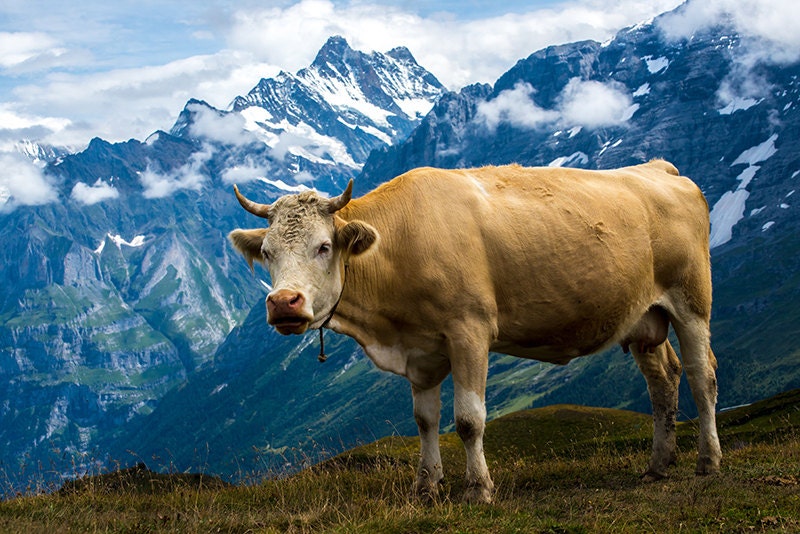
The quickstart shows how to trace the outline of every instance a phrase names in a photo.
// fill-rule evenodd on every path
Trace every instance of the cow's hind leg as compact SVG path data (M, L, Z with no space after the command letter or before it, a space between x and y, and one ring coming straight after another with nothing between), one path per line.
M414 416L418 427L420 438L420 459L414 491L417 496L427 500L435 498L438 493L438 485L443 476L443 472L439 446L439 429L441 406L440 385L427 389L422 389L412 384L412 390L414 409Z
M665 341L652 350L646 352L642 350L638 343L633 344L632 351L635 360L646 380L652 405L654 429L652 455L642 479L646 481L658 480L666 476L667 468L676 462L676 440L675 429L678 404L678 388L682 370L680 362L669 341Z
M485 392L488 369L488 347L478 343L470 344L467 335L452 350L451 364L454 383L454 411L456 431L464 444L466 455L466 487L464 500L470 503L491 503L494 488L484 456L483 441L486 417Z
M698 449L699 453L695 474L702 475L715 473L719 470L721 458L721 450L717 432L715 411L717 398L716 359L710 347L710 335L707 320L694 314L689 313L673 318L673 325L680 343L681 358L698 412L700 432Z

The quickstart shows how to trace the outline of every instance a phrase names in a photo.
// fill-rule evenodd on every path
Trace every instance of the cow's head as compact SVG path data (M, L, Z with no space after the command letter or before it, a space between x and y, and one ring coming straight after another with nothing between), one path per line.
M255 260L265 265L269 271L274 288L266 298L267 320L280 334L302 334L308 329L321 327L337 304L343 288L344 266L350 257L364 253L378 240L378 234L373 227L361 221L345 221L336 214L351 200L352 179L341 196L328 199L310 191L282 197L270 205L257 203L245 198L234 185L237 198L244 209L269 221L269 228L248 230L237 229L230 233L229 237L235 248L241 252L251 266Z

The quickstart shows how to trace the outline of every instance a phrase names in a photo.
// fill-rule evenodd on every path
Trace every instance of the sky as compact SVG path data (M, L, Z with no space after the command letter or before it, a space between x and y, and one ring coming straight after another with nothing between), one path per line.
M76 3L59 0L4 0L0 9L0 148L22 138L80 149L96 136L114 142L133 138L142 140L158 129L169 130L188 99L196 97L224 110L237 95L246 94L261 78L275 76L281 69L292 73L309 65L329 35L343 35L354 49L385 52L397 46L407 46L418 61L452 91L474 82L492 83L518 60L548 45L584 39L606 40L620 29L674 8L682 0L463 0L459 1L321 0L214 0L199 2L168 0L82 0Z
M0 153L19 138L80 149L96 136L113 142L144 138L158 129L169 130L188 99L198 98L224 110L236 96L246 94L261 78L274 76L281 70L294 72L310 64L329 35L343 35L354 49L386 51L400 45L408 47L419 63L453 91L473 82L492 83L519 60L546 46L586 39L605 41L621 29L677 7L683 0L415 0L210 0L199 2L168 0L82 0L76 3L59 0L4 0L0 8ZM677 38L687 35L723 12L729 13L742 31L767 38L770 56L792 58L800 54L800 9L796 0L696 0L686 14L664 27Z

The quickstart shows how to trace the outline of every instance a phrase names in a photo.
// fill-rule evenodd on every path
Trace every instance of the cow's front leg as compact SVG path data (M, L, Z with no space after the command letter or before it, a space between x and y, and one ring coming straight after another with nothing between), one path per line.
M486 416L485 399L485 390L488 367L488 353L472 357L468 356L452 364L454 383L454 411L456 431L463 442L466 454L466 480L465 501L472 503L491 503L494 486L489 473L484 454L483 443Z
M420 438L420 458L414 490L416 495L424 499L434 499L438 493L438 485L443 476L443 472L439 446L439 429L441 406L440 385L427 389L421 389L412 384L412 390L414 409L414 416L418 427Z

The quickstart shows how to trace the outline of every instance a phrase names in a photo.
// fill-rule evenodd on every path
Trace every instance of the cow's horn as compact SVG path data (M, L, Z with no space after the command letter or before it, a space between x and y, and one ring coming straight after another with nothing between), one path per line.
M257 216L264 218L268 218L271 205L257 203L250 200L243 196L239 191L237 185L235 183L233 187L237 198L242 207L249 212Z
M340 195L329 200L329 208L328 206L329 213L335 213L346 205L351 199L353 183L351 178L344 192Z

